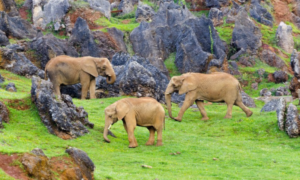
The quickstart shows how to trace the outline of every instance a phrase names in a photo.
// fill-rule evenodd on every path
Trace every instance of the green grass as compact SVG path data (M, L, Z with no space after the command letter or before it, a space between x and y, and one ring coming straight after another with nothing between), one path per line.
M107 28L111 28L114 27L118 29L123 31L130 32L134 29L139 26L139 23L135 22L135 18L128 19L130 22L127 24L125 24L121 21L125 21L122 19L120 19L112 17L111 18L110 20L106 19L108 18L102 17L95 21L95 22L97 25L104 26ZM106 29L103 29L103 31L106 31Z
M226 112L226 105L217 103L205 106L207 113L210 118L210 121L200 121L200 112L196 109L187 110L181 123L166 118L166 127L163 133L163 139L164 145L160 147L152 146L145 146L149 133L146 128L136 127L135 134L139 146L133 150L128 147L127 135L120 121L110 128L117 138L109 137L112 143L105 143L102 136L104 121L104 108L123 97L102 99L86 100L72 99L77 106L83 106L89 115L89 121L95 124L94 129L90 129L90 133L73 140L63 140L49 133L41 121L35 105L31 103L29 109L21 111L8 107L10 112L10 124L5 124L0 133L0 153L21 153L28 152L37 147L42 149L48 157L64 155L66 147L71 146L84 150L94 162L96 167L94 175L96 180L103 179L171 179L288 179L297 179L300 175L298 168L299 162L300 138L288 138L285 132L279 131L275 112L259 113L263 103L257 101L259 108L251 108L254 112L253 117L247 118L240 108L233 107L233 119L223 119ZM20 92L14 93L0 91L0 99L30 98L30 79L23 78L1 70L1 75L15 83ZM173 104L173 116L177 115L179 110L178 106ZM140 166L144 164L151 165L153 169L145 169ZM6 177L4 173L0 169L0 177ZM180 155L169 155L175 152L180 152Z
M215 27L215 28L219 34L220 38L224 41L229 45L231 41L233 29L234 29L234 24L229 24L225 23L221 26ZM225 19L224 22L226 22Z
M180 74L180 73L177 68L175 64L175 61L176 53L171 53L169 56L164 62L165 65L168 70L170 77L177 76L181 75Z

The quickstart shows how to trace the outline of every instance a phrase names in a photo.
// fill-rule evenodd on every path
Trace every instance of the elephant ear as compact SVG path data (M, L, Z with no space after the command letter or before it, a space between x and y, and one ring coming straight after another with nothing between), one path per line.
M118 120L122 120L126 115L129 111L129 108L127 104L121 101L122 102L118 102L116 106L116 111Z
M181 88L179 90L178 94L180 95L188 92L193 90L197 88L196 79L191 75L186 76L184 79L183 77Z
M95 77L98 77L98 74L97 70L96 65L93 59L89 58L88 58L84 60L83 61L82 66L82 70L87 73Z

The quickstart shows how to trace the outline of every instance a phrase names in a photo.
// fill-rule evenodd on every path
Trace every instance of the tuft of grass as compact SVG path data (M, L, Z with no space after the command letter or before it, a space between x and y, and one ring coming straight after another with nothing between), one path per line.
M125 21L117 18L111 17L111 18L109 21L106 17L102 17L97 20L94 22L98 25L103 26L107 28L111 28L114 27L118 29L126 32L130 32L134 29L139 26L139 23L135 22L135 18L127 19L128 23L126 24L122 23ZM104 31L106 30L104 29L103 29Z
M177 76L179 76L181 74L178 70L175 64L176 53L171 53L169 56L164 62L165 65L168 70L170 77Z
M9 107L10 115L10 124L4 123L4 128L0 133L0 153L21 153L28 152L35 148L41 148L48 157L60 156L65 155L65 149L70 146L81 149L87 153L96 166L94 174L96 180L105 179L158 179L162 180L173 179L297 179L300 175L298 170L300 143L300 138L291 138L277 128L276 112L259 113L264 103L256 101L258 107L250 109L255 113L250 117L246 117L240 108L233 106L232 119L224 119L227 107L224 103L217 103L207 104L205 108L211 120L201 121L200 111L191 107L185 112L182 123L169 119L166 112L165 130L163 132L163 146L144 146L149 136L149 131L143 127L136 127L135 136L139 146L133 149L128 148L128 138L121 121L113 125L111 130L118 138L109 137L112 143L104 143L103 138L103 129L105 120L104 108L118 100L125 97L117 97L100 99L86 100L72 99L77 106L83 106L89 115L89 121L95 124L94 129L89 129L90 133L72 140L63 140L49 133L41 121L36 106L31 103L31 109L19 111ZM13 74L6 71L0 70L1 75L20 86L24 83L23 91L18 92L24 94L17 97L30 97L30 80ZM3 94L1 90L0 100L14 98L14 93ZM173 116L177 115L180 109L177 105L173 104ZM0 169L0 178L5 179L11 179ZM145 169L140 166L144 164L149 165L153 169ZM174 152L181 153L173 156Z
M217 31L221 39L226 42L226 44L230 45L229 44L231 43L232 35L234 27L234 24L229 24L225 23L225 20L224 23L222 26L215 27L215 28Z

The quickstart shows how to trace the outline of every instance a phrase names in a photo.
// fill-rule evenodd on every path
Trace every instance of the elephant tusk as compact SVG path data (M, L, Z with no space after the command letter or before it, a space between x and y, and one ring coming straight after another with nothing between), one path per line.
M111 125L108 127L108 131L110 129Z

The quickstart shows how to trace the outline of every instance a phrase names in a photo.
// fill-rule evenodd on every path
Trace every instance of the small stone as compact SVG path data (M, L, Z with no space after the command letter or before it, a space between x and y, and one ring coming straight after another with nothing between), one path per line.
M141 167L146 168L147 168L151 169L152 167L153 166L145 165L141 165Z

